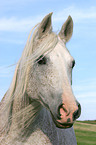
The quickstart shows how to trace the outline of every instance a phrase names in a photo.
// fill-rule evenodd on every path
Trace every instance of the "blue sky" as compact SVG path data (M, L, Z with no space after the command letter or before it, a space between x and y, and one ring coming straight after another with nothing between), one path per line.
M67 45L67 47L72 55L75 59L76 63L76 65L73 71L73 90L76 97L79 101L81 103L82 109L82 113L80 119L81 120L89 119L88 120L96 119L96 64L96 50L95 46L96 40L96 0L86 0L88 1L80 0L44 0L4 0L0 2L0 100L9 87L13 76L15 67L6 67L13 64L17 62L21 55L24 47L25 46L28 35L32 27L36 24L41 21L44 16L50 12L54 12L52 18L53 30L58 33L62 25L69 15L71 15L73 19L74 23L74 29L72 38Z

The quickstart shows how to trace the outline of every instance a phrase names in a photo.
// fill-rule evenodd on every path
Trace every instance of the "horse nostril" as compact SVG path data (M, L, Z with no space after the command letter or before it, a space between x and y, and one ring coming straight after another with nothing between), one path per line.
M73 114L73 121L77 119L77 117L78 119L81 113L81 106L78 102L77 104L78 106L78 110L76 110Z
M58 113L57 118L60 119L61 119L60 107L61 109L63 105L62 103L58 108Z
M58 114L57 118L59 119L63 118L60 116L63 116L65 113L67 117L68 112L66 108L65 109L64 104L61 104L58 108Z
M73 114L73 121L77 119L78 117L78 110L76 110Z
M78 109L82 110L81 109L81 107L80 103L77 102Z

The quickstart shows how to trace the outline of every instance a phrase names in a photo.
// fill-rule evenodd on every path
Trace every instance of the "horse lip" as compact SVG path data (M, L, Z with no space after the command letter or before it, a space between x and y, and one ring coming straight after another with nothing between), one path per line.
M72 127L74 122L70 123L61 123L56 120L54 120L56 127L60 128L65 129Z
M58 128L62 128L65 129L69 128L73 126L73 123L61 123L57 121L55 121L55 123Z

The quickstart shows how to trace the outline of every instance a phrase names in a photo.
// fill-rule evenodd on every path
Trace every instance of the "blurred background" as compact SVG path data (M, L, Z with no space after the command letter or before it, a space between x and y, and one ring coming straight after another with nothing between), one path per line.
M0 2L0 101L4 95L9 87L12 80L12 79L14 72L16 66L9 66L15 64L19 59L25 46L28 35L33 26L42 20L44 16L51 12L53 12L52 20L53 30L54 32L58 33L60 30L62 25L70 14L73 19L74 23L74 27L72 39L67 43L67 47L74 58L76 62L76 64L73 71L73 81L72 88L73 86L73 91L77 99L80 103L82 107L82 112L81 116L78 120L96 120L96 48L95 44L96 40L96 1L94 0L86 0L88 1L80 0L44 0L4 0Z

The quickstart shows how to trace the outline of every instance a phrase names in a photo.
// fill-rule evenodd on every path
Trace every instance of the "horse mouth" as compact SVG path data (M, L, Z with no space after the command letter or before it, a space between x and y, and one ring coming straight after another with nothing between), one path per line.
M66 123L68 122L62 123L61 123L58 121L53 117L52 117L54 122L56 126L56 127L64 129L71 128L72 127L74 122L70 123L72 122Z
M71 128L73 126L74 122L67 122L61 123L55 119L53 114L51 113L53 112L50 112L52 116L53 121L56 126L56 127L64 129Z
M55 123L56 127L64 129L71 128L73 125L73 123L61 123L55 120Z

